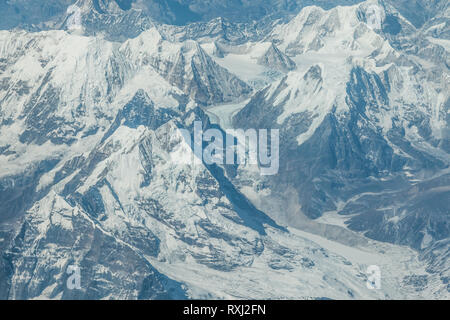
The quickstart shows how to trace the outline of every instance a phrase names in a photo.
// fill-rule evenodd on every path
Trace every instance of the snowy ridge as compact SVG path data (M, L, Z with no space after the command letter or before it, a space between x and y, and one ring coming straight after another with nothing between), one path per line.
M72 262L87 268L91 262L94 243L86 242L90 237L75 238L68 236L81 227L95 238L104 237L115 240L107 246L118 246L121 254L127 254L122 263L112 264L100 256L93 267L91 277L109 278L100 285L84 283L80 295L87 297L104 298L115 297L131 299L158 294L144 291L127 291L128 286L144 281L143 276L152 277L157 276L160 295L174 297L185 294L190 298L240 298L248 296L263 298L399 298L416 296L413 290L402 284L403 275L397 271L389 274L383 291L371 291L366 289L364 272L367 265L374 262L380 263L381 247L364 254L364 250L332 246L327 249L321 247L326 240L292 230L288 232L265 224L264 231L242 220L231 199L217 189L219 181L202 165L180 164L179 155L195 157L174 122L170 121L154 131L136 123L120 126L91 152L105 155L99 163L92 153L79 172L91 172L87 177L79 174L68 180L62 181L29 211L26 227L22 229L23 239L11 251L23 250L21 256L13 256L14 273L10 280L15 290L10 293L13 298L66 298L73 297L61 284L60 277L45 280L45 274L59 274ZM396 253L399 264L407 260L412 272L421 274L424 270L414 253L403 250ZM28 254L41 261L32 274L28 273L23 260ZM133 279L122 279L136 263L141 269ZM177 281L163 279L153 267ZM385 266L396 270L394 261L388 259ZM26 286L27 282L39 283L39 286ZM77 249L70 251L62 250L65 246ZM267 280L257 280L257 286L251 284L262 276ZM392 250L388 246L384 246L383 250ZM275 289L267 291L267 285Z
M180 88L198 102L204 104L227 102L250 93L250 89L248 85L218 65L208 56L197 42L190 40L180 43L173 43L162 39L161 34L154 28L144 32L138 37L129 41L124 44L124 48L125 54L139 65L144 65L148 64L153 67L172 84Z
M234 182L263 211L290 225L334 239L346 239L341 227L352 229L374 239L409 245L419 250L431 249L435 242L448 238L449 228L439 231L438 225L446 226L448 222L445 213L449 206L442 202L448 195L448 189L434 188L430 185L447 185L450 160L448 152L448 70L442 63L448 53L441 47L426 42L421 44L434 54L425 57L420 48L415 55L411 47L424 48L406 41L400 46L393 40L392 29L375 30L368 27L361 12L377 1L368 1L358 5L327 10L317 7L307 7L289 22L275 27L269 38L297 64L296 69L253 95L245 107L233 115L233 126L238 127L280 128L282 138L279 175L261 180L250 170L240 167ZM330 231L305 220L304 216L317 219L330 212L339 222L339 236L335 237ZM410 32L411 24L407 24L400 39ZM445 280L449 273L445 267L439 277ZM384 14L391 15L389 7ZM384 193L384 187L392 191ZM428 191L422 195L418 190Z
M200 14L198 2L179 8L193 24L186 25L165 1L127 2L108 0L81 0L62 8L51 5L57 16L37 16L46 23L23 29L0 30L0 298L9 299L287 299L409 299L449 299L449 246L450 146L449 137L448 8L444 1L423 5L423 12L416 11L419 2L367 1L321 1L303 8L305 1L288 8L282 1L269 4L274 12L262 20L250 21L243 12L253 12L250 4L237 18L234 10L218 10L234 19L214 18L217 4L214 0ZM207 165L196 158L181 128L192 132L194 121L202 121L204 129L280 129L280 171L274 176L261 176L252 165ZM369 290L366 286L368 265L378 265L382 273L382 290ZM69 290L66 285L69 264L82 267L81 290ZM378 5L384 18L379 30L368 23L367 8ZM164 11L159 21L177 21L178 26L157 24L149 17ZM16 25L13 17L0 25Z

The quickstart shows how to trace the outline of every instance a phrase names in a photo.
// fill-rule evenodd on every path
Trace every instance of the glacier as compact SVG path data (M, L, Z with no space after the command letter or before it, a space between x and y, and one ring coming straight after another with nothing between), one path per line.
M450 251L449 6L447 1L344 0L340 1L258 1L235 4L221 1L89 0L51 0L39 8L29 0L0 1L0 243L0 299L450 299ZM194 132L194 123L201 121L204 130L255 129L280 130L279 173L268 176L260 175L260 164L208 164L199 160L182 132ZM381 289L369 290L367 267L375 265L381 270ZM77 290L67 286L69 266L80 267L81 285ZM383 15L379 30L371 27L366 12L375 5Z

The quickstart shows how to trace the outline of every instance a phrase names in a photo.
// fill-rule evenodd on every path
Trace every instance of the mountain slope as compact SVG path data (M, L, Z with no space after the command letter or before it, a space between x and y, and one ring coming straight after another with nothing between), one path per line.
M324 299L447 299L449 295L449 178L450 150L449 119L448 4L444 1L233 1L136 1L108 0L50 1L33 11L30 0L0 2L0 46L0 299ZM280 129L279 171L271 176L260 176L259 164L208 164L198 159L191 143L195 121L201 121L203 129L273 129ZM367 266L377 265L382 271L382 290L367 289ZM81 290L68 288L69 268L81 267ZM369 10L375 6L381 11L379 29L370 22Z
M101 140L75 167L69 168L74 159L56 166L50 173L54 178L46 195L28 210L10 248L3 254L4 264L10 266L9 272L1 278L11 287L2 297L14 299L50 298L57 299L115 299L205 298L235 298L247 295L263 298L313 298L317 297L338 298L399 298L411 295L411 289L400 284L408 273L394 272L390 274L384 291L371 291L366 289L364 270L374 260L395 271L395 263L388 259L379 260L383 249L397 253L399 262L411 259L410 271L421 274L425 272L414 253L372 244L370 253L363 246L355 257L338 248L325 249L313 237L280 227L262 213L247 203L234 191L219 187L227 183L226 178L211 167L189 161L194 155L179 129L204 116L198 108L181 118L169 110L154 109L152 101L143 91L138 91L131 101L120 111L114 123ZM67 288L64 270L71 264L81 267L81 289L74 291ZM209 275L209 280L198 281L198 270ZM267 279L264 285L250 284L263 276ZM160 123L147 123L152 118L161 119ZM160 273L169 274L169 279Z
M447 147L448 135L444 128L448 128L448 81L444 80L448 70L442 69L439 59L432 66L404 51L392 48L390 42L364 24L359 17L361 6L335 8L328 11L315 7L306 8L287 24L277 26L270 37L297 63L299 69L252 96L248 104L233 117L234 127L255 128L281 128L280 173L264 181L271 195L259 202L266 204L260 207L263 211L274 211L276 206L270 202L286 204L271 216L284 216L288 223L301 226L301 215L316 219L328 213L350 216L346 223L348 227L374 239L409 245L420 250L449 236L448 206L437 201L448 197L447 185L449 158ZM441 59L448 53L440 47L434 47L441 52ZM255 183L246 187L252 189L259 185ZM426 196L418 190L428 190Z

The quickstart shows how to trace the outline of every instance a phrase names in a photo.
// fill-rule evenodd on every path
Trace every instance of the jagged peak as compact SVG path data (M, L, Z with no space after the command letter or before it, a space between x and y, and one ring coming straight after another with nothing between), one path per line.
M84 11L87 12L85 11L93 10L101 14L111 13L123 11L122 10L121 8L115 0L77 0L74 5L80 8Z
M284 72L290 71L296 68L295 62L279 50L277 46L272 42L271 42L268 48L262 56L258 58L258 64L266 66L273 69L277 69Z
M203 52L203 50L199 44L199 43L193 40L188 40L184 42L183 41L181 48L181 52L185 53L192 52Z
M146 105L153 106L154 104L154 103L145 90L141 89L138 89L133 97L130 102L132 103L137 102L143 103Z
M196 40L188 40L180 42L172 41L164 38L160 32L155 26L149 29L142 32L137 38L128 40L124 45L124 47L140 47L140 51L144 50L150 54L157 54L163 56L193 55L198 54L202 55L206 54Z
M164 40L163 37L159 31L156 27L152 27L147 30L143 31L138 37L141 41L141 43L144 39L146 42L153 43L158 43ZM130 41L131 42L133 39L130 40Z
M320 80L322 77L322 69L318 64L311 66L305 74L304 73L303 79L306 80Z

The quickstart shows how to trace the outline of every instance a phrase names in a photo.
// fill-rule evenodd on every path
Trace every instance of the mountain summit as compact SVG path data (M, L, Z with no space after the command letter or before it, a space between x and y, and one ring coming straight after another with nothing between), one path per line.
M450 298L450 247L449 14L448 1L343 0L339 1L258 1L110 0L47 1L38 6L31 0L0 1L0 299L446 299ZM372 291L368 277L373 269L380 270L382 287ZM277 155L277 172L261 176L261 169ZM221 153L233 161L219 161Z

